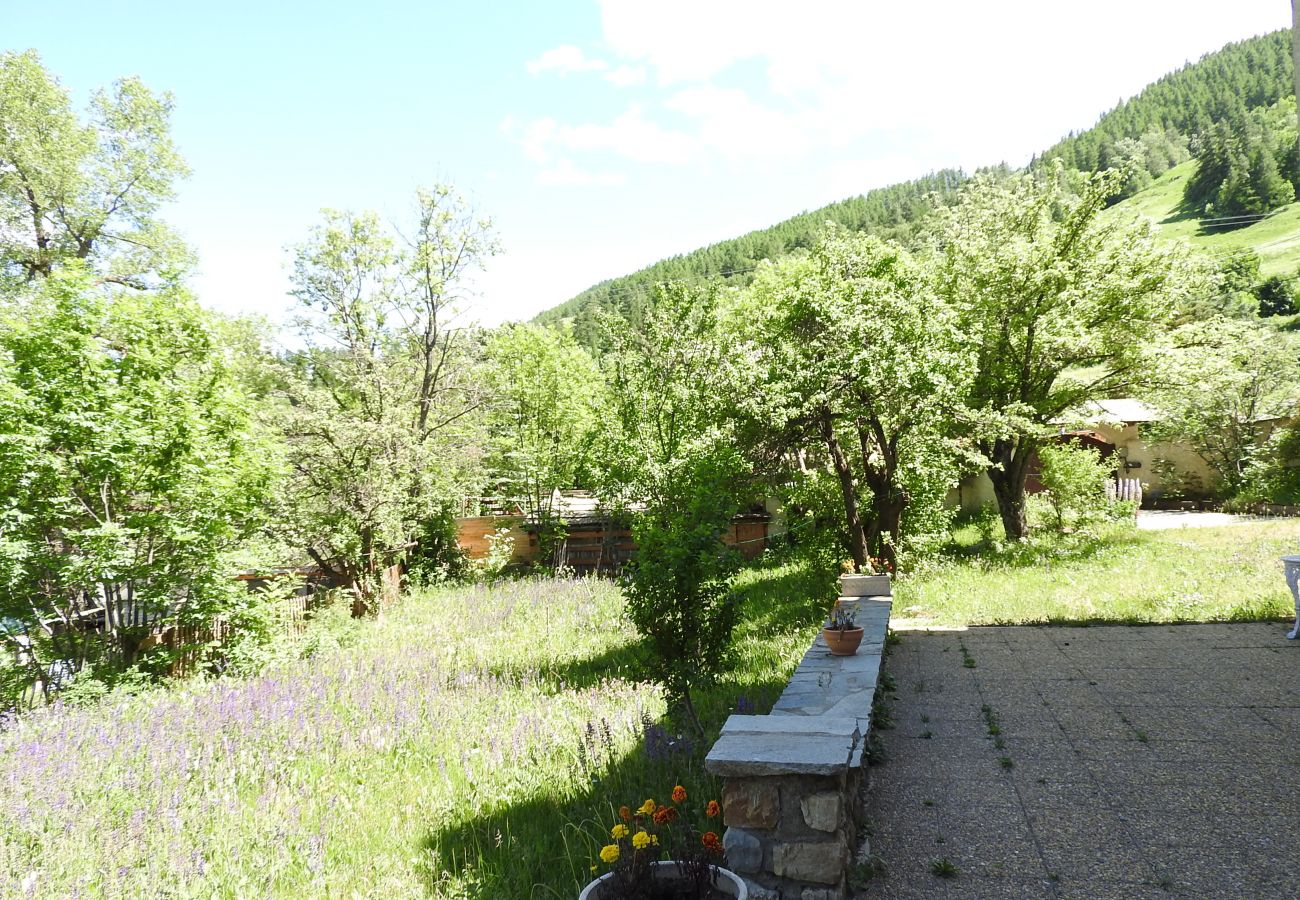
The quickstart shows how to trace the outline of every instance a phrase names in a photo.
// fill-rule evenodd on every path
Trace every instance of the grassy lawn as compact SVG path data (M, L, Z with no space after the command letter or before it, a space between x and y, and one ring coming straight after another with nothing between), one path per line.
M894 624L933 625L1118 622L1139 623L1291 618L1295 612L1278 557L1300 551L1300 520L1273 520L1227 527L1142 531L1120 525L1104 532L1100 540L1048 540L996 553L975 553L972 534L961 534L947 556L929 563L899 582L894 612Z
M701 760L714 735L701 742L679 738L663 719L663 698L640 676L641 649L621 618L619 589L605 581L525 581L438 590L415 596L384 620L349 626L344 642L251 679L192 682L88 707L43 709L0 735L0 896L99 897L330 896L484 898L573 898L584 882L617 806L663 796L680 782L698 798L716 796L717 785L703 774ZM725 676L697 700L711 732L737 707L769 709L816 630L833 581L801 563L772 564L736 579L746 609Z

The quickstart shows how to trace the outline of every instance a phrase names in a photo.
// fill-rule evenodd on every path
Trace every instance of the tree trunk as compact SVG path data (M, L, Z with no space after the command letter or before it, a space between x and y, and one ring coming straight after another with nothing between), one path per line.
M845 508L850 551L854 564L854 571L860 573L868 570L868 554L866 537L859 511L856 485L850 464L834 432L833 422L829 410L823 410L819 419L820 430L840 482Z
M700 719L693 703L688 686L684 686L682 690L681 699L681 705L698 739L703 740L705 736L705 733Z
M897 563L897 546L901 530L901 518L907 504L907 495L892 485L888 485L875 492L871 506L872 512L872 520L867 530L867 544L869 553L884 562L886 571L895 571Z
M987 470L993 489L1006 535L1009 540L1022 540L1029 532L1026 514L1025 487L1029 460L1033 452L1033 445L1022 442L998 441L990 457L995 464Z

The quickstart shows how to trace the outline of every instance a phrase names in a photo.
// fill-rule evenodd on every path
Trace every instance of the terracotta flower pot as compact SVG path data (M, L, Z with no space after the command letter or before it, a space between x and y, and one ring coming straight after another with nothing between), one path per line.
M860 626L843 630L830 628L823 628L823 637L832 655L841 656L855 655L863 638L864 630Z
M749 896L745 882L731 871L715 866L717 877L715 887L723 896L735 900L748 900ZM587 884L579 895L578 900L618 900L605 892L604 885L613 878L611 872ZM662 860L651 863L653 876L658 884L658 878L668 885L678 877L677 863L670 860Z

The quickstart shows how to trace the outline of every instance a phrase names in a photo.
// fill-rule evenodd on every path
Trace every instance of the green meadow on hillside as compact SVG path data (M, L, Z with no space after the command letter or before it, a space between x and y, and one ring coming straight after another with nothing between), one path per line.
M1292 276L1300 266L1300 203L1293 203L1277 210L1265 219L1248 227L1232 229L1203 228L1199 219L1181 209L1183 194L1187 181L1195 169L1196 161L1188 161L1173 168L1159 177L1146 189L1113 207L1115 214L1135 214L1149 218L1156 223L1162 236L1168 238L1184 238L1195 248L1216 254L1221 254L1244 248L1253 249L1261 258L1261 276Z

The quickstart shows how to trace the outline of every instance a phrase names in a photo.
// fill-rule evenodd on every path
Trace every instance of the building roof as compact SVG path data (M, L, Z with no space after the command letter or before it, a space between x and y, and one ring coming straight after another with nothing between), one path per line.
M1156 421L1161 418L1159 411L1140 400L1129 398L1089 400L1058 422L1111 423L1130 424Z

